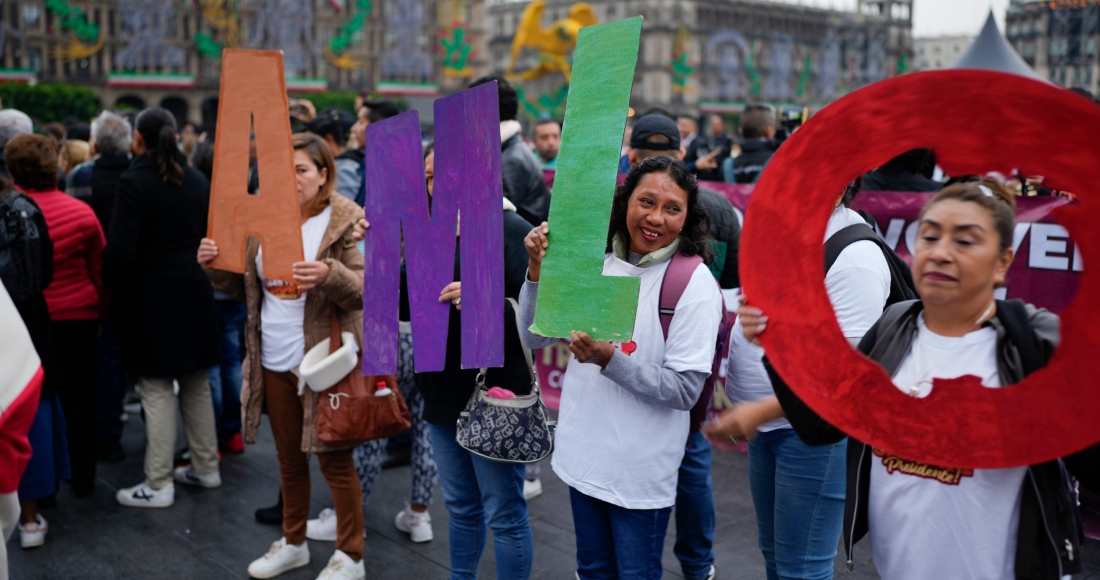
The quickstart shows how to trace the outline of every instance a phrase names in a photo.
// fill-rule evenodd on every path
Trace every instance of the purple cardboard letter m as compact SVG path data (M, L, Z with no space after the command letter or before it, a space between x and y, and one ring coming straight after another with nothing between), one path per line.
M455 261L460 256L462 290L461 335L463 368L495 367L503 365L503 213L497 83L487 83L435 102L435 173L430 215L424 170L419 119L415 110L368 126L366 136L366 219L371 225L365 235L364 326L362 365L364 375L394 374L397 370L399 282L403 239L417 373L444 370L449 317L454 304L438 302L443 287L456 280ZM461 215L460 255L456 256L459 210Z

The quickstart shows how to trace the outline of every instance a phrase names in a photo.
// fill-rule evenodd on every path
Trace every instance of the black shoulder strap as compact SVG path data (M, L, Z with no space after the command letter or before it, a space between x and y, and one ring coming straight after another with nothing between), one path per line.
M826 274L844 250L853 243L864 240L875 241L878 237L874 230L862 224L853 224L837 232L826 241L825 246L825 268Z
M1042 358L1033 331L1032 331L1026 306L1022 300L1016 299L1004 301L997 300L997 317L1005 328L1008 336L1019 352L1025 376L1043 367L1046 362Z
M878 245L884 256L891 274L890 294L887 305L918 298L910 268L878 235L873 229L862 224L854 224L837 232L825 242L825 263L826 273L830 269L844 249L853 243L860 241L870 241Z

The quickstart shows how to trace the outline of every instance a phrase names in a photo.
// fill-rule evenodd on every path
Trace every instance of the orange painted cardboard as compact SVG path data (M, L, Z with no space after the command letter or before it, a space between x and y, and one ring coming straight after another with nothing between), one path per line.
M244 273L247 236L255 236L261 240L264 278L294 283L291 265L304 260L283 61L282 52L244 49L226 49L223 53L217 129L207 235L218 244L218 256L209 264L210 268ZM260 187L259 195L247 194L250 133L254 125L256 136L256 150Z

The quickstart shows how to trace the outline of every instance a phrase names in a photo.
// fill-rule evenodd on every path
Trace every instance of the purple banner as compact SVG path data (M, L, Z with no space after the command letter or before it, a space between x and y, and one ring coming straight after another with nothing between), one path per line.
M1017 223L1013 242L1016 258L1008 273L1006 287L998 291L999 298L1017 298L1057 313L1064 309L1076 292L1082 268L1081 257L1065 228L1053 221L1052 210L1073 202L1063 197L1030 197L1018 199ZM861 192L855 201L852 209L861 209L873 215L878 223L878 233L902 258L911 264L917 219L923 206L933 194L889 192ZM570 356L567 345L563 342L538 352L535 358L545 399L551 408L557 408L562 377ZM730 200L742 222L754 186L713 182L700 182L701 186L716 190ZM619 183L626 177L620 174Z
M430 216L417 111L410 111L367 127L366 169L367 187L365 214L370 225L364 240L364 343L361 350L364 375L394 374L397 368L399 277L403 238L414 345L415 371L424 372L442 371L445 363L450 304L439 302L440 293L453 279L459 208L466 235L461 244L463 368L502 366L503 362L503 214L497 90L493 82L435 101L436 135L434 192Z

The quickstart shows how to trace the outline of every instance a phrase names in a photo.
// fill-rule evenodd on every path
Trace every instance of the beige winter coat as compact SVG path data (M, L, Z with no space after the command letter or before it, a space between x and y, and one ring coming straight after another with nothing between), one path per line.
M354 224L365 216L361 207L334 192L330 199L332 211L316 260L327 264L331 270L324 283L306 293L304 329L306 351L330 335L334 304L338 309L338 318L342 331L352 332L358 344L362 345L362 315L364 259L351 237ZM243 365L243 376L241 394L243 433L246 443L255 443L264 406L264 389L261 356L260 316L263 293L255 262L259 247L256 238L250 238L246 251L245 274L206 269L214 288L247 304L247 319L245 329L246 356ZM307 389L302 397L304 416L301 450L308 453L321 453L345 448L331 446L319 440L316 433L315 417L319 394Z

